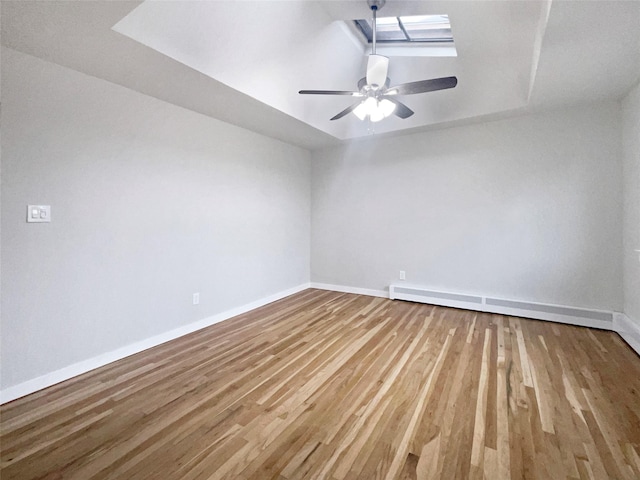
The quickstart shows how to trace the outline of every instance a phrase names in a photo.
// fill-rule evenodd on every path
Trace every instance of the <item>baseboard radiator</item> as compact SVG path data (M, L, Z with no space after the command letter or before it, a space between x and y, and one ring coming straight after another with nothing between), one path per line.
M457 293L435 291L415 286L389 285L389 299L410 301L435 305L529 318L552 321L577 325L612 330L614 312L557 305L502 299Z

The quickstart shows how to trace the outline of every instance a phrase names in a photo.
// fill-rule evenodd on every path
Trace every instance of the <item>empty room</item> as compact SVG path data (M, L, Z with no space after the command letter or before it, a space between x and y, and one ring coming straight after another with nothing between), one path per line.
M1 41L0 74L1 179L0 472L1 480L69 479L418 480L433 479L640 480L640 1L494 0L190 0L0 0Z

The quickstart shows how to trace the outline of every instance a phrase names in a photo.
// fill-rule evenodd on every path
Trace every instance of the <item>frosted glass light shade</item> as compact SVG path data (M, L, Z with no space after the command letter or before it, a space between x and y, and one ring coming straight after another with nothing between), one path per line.
M361 120L364 121L368 116L371 122L377 122L391 115L395 109L395 104L387 99L380 101L373 97L368 97L354 109L353 113Z
M384 118L383 111L379 108L377 108L377 109L370 113L370 120L373 122L378 122Z
M383 100L379 102L379 108L382 112L385 118L392 114L396 108L396 104L387 99L383 99Z
M368 114L365 106L365 102L361 102L354 110L353 113L362 121L364 121Z

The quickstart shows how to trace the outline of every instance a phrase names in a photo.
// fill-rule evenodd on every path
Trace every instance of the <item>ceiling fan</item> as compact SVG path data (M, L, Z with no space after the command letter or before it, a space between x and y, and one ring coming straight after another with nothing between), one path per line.
M364 120L368 117L373 122L379 121L393 113L400 118L405 119L414 114L411 109L394 97L401 95L409 95L453 88L457 85L457 78L454 76L411 82L389 87L390 81L388 77L389 58L381 55L376 55L376 27L377 11L383 7L387 0L366 0L373 14L372 37L372 52L369 56L367 65L366 76L358 82L358 91L314 90L301 90L298 94L325 95L346 95L364 98L357 103L350 106L333 117L329 120L337 120L353 112L360 120Z

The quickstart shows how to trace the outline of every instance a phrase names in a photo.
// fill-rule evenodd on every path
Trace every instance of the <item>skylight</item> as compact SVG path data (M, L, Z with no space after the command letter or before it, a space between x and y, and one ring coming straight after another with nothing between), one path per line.
M423 42L432 43L452 43L453 39L450 22L448 15L421 15L419 16L383 17L377 19L377 27L376 38L377 42L384 43ZM371 43L373 34L371 20L359 19L353 22L362 33L368 42Z

